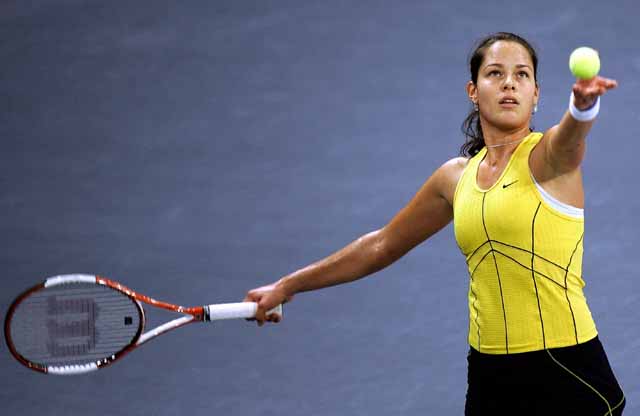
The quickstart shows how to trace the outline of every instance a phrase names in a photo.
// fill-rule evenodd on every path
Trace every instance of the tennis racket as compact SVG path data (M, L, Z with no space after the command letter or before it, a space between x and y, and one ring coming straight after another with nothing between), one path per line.
M129 352L150 340L173 329L195 322L209 322L223 319L254 318L257 310L257 303L247 302L205 305L187 308L159 301L135 292L119 283L100 276L80 274L72 274L51 277L24 292L14 300L7 313L4 326L6 342L12 355L22 364L33 370L47 374L72 375L87 373L104 367L123 357ZM145 332L145 311L141 303L163 309L177 312L184 315ZM266 313L282 315L282 304Z

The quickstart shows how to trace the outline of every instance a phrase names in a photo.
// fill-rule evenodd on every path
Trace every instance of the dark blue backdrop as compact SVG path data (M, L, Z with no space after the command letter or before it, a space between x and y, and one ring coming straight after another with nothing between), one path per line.
M455 155L463 139L458 128L469 107L463 87L468 79L465 60L475 39L499 29L521 33L539 47L541 99L534 125L542 131L558 121L567 107L572 79L567 63L571 49L584 44L600 49L603 75L619 79L620 87L603 98L602 112L590 136L584 174L587 195L584 270L586 294L609 357L628 398L627 414L639 412L640 354L637 213L640 206L636 178L640 113L639 5L634 1L539 1L527 3L492 1L189 1L4 0L0 4L0 262L2 266L0 306L5 312L15 294L49 275L78 272L99 273L121 281L145 294L187 305L241 300L246 292L327 255L361 235L384 225L412 196L436 167ZM88 376L65 378L38 375L20 366L0 344L0 406L4 415L131 414L316 415L462 414L466 386L467 272L450 226L391 267L357 283L297 296L287 307L285 322L260 329L243 321L188 328L154 341L110 368Z

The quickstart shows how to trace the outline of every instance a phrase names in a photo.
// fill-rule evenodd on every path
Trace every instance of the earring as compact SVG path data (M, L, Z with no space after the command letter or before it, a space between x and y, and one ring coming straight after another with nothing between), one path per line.
M476 102L474 102L474 112L478 112L479 110L478 103Z
M533 109L532 114L535 114L538 110L537 104L534 104L534 108Z

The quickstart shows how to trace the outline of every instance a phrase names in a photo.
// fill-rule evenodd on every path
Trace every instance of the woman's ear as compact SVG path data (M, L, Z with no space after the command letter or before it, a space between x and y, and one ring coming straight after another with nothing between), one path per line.
M470 100L475 104L477 104L477 89L475 84L470 79L466 85L466 91Z

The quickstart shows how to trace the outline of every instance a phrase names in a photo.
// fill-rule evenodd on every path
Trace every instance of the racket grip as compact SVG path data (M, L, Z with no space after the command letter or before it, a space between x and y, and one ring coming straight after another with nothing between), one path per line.
M237 303L204 305L205 315L204 321L210 321L227 319L250 318L255 317L257 310L257 303L253 302L241 302ZM268 311L267 315L274 313L278 314L282 316L282 305L279 305Z

